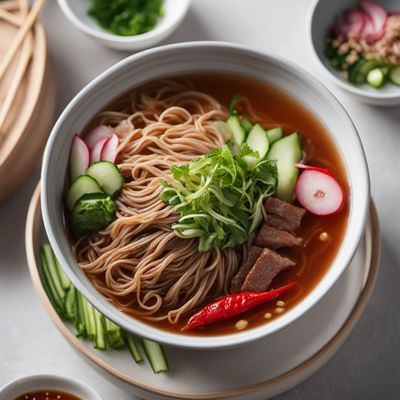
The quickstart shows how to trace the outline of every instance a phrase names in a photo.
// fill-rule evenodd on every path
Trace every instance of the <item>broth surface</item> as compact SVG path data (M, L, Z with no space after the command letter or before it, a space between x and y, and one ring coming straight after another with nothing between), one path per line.
M233 96L239 94L249 100L253 109L266 128L281 126L286 134L298 131L301 135L303 149L307 156L307 164L328 169L335 177L343 189L346 197L346 202L341 212L333 216L319 217L307 213L298 232L306 247L279 250L280 254L286 255L297 261L296 265L280 273L271 284L271 289L293 281L298 282L298 288L282 296L277 300L285 303L275 301L260 306L232 319L210 325L198 330L181 332L189 317L183 318L176 325L171 325L168 321L154 322L144 319L137 315L133 309L131 314L148 324L176 333L188 335L218 335L238 332L234 325L240 320L246 320L248 324L246 329L254 328L278 317L301 301L318 283L329 268L341 245L346 230L349 212L349 188L343 163L336 147L322 123L308 110L287 94L278 89L256 80L241 76L215 73L185 75L176 80L189 81L195 89L207 93L214 97L222 104L227 107ZM318 236L324 232L328 234L328 240L322 242Z
M19 396L14 400L82 400L81 398L69 393L61 391L47 390L41 390L39 391L29 392Z

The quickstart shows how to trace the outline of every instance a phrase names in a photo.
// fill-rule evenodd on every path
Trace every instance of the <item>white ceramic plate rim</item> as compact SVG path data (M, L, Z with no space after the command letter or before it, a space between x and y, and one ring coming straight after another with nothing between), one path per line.
M329 70L318 54L315 47L312 33L312 29L315 11L318 4L322 0L313 0L312 4L309 11L307 20L308 32L308 41L312 49L313 56L323 68L328 75L335 80L335 81L340 87L366 99L383 99L387 100L394 99L399 99L400 95L400 87L399 89L399 93L389 93L381 91L372 92L368 92L353 85L347 82L331 71Z
M241 45L222 42L188 42L153 48L128 57L108 69L96 78L78 93L65 109L54 126L44 153L41 179L42 185L41 203L44 225L50 242L59 261L78 290L103 314L125 329L139 335L171 346L198 349L226 348L242 344L266 336L283 328L298 318L320 300L328 291L342 274L350 263L360 242L367 218L370 195L369 177L367 163L361 142L355 127L348 114L340 103L325 86L303 69L292 62L270 53L251 50ZM363 167L358 173L357 194L352 191L349 221L349 226L341 247L330 268L315 288L298 304L279 318L260 327L237 333L227 335L203 337L179 335L161 330L127 316L97 293L92 293L85 285L68 267L68 263L56 239L48 211L48 193L46 185L52 149L57 139L57 133L72 109L79 103L81 98L85 96L93 90L102 82L117 73L120 68L152 55L162 55L172 50L179 50L183 51L193 49L203 50L208 48L213 49L228 49L246 56L253 56L284 68L289 69L316 90L323 93L332 106L341 111L346 120L349 130L358 146L353 149L354 157L358 159ZM357 201L357 210L354 209L355 197Z
M154 39L166 32L167 32L184 17L190 5L191 0L179 0L183 3L180 9L180 13L175 14L173 18L169 19L168 24L162 25L158 24L151 30L142 34L130 36L120 36L94 29L93 29L83 22L72 10L69 5L68 0L58 0L59 6L71 22L80 29L89 35L102 40L119 43L132 44L136 43L139 44L143 41ZM168 3L166 1L166 8Z

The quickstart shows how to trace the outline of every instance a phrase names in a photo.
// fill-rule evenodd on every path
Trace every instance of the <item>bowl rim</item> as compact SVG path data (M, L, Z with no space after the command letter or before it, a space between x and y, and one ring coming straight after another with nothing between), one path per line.
M71 8L68 0L58 0L58 3L61 9L70 22L72 22L76 27L90 36L100 40L105 41L123 44L132 44L136 43L138 44L142 42L154 39L166 32L183 18L190 6L191 0L180 0L178 4L181 4L181 12L174 14L174 17L169 20L169 23L163 26L157 23L154 28L147 32L141 34L129 36L123 36L114 34L92 28L81 20ZM164 2L165 6L168 7L168 2Z
M377 100L400 100L400 86L398 93L388 93L383 91L369 92L350 83L342 79L330 70L325 64L319 55L317 51L314 43L314 39L312 31L313 23L315 19L315 12L317 7L320 2L321 4L323 0L313 0L311 5L306 19L308 28L307 33L308 41L312 50L313 57L317 60L319 65L323 67L325 74L331 77L335 82L338 85L343 89L349 91L355 95L360 96L366 99Z
M2 399L3 392L7 390L18 390L18 387L26 383L30 383L35 387L35 382L40 381L49 381L49 387L54 382L60 381L64 383L67 387L73 387L75 386L82 389L90 394L91 398L86 400L102 400L99 394L87 383L73 377L56 374L38 373L39 374L25 375L20 377L12 380L0 388L0 400ZM51 387L40 389L30 389L33 390L47 390L45 389L53 390ZM61 389L64 391L72 390L74 389ZM21 393L16 395L19 396L25 393Z
M233 347L277 332L304 314L326 294L344 272L350 263L360 242L368 215L370 192L370 185L368 169L365 153L359 136L353 122L344 108L334 95L318 80L297 64L273 53L250 49L242 45L223 42L207 41L203 42L188 42L166 45L146 50L128 57L112 66L93 80L74 97L61 114L53 129L46 147L43 159L41 179L42 185L41 205L45 229L56 256L73 283L98 310L123 328L136 334L170 346L195 349L209 349ZM353 224L352 237L346 237L349 242L348 249L348 254L342 256L345 260L341 266L333 271L328 282L326 280L331 267L309 294L291 309L275 320L257 327L228 335L200 336L192 336L173 333L157 328L128 316L109 303L97 292L92 294L83 281L77 277L68 264L53 232L51 219L47 209L48 188L46 184L49 173L49 161L51 157L51 151L57 139L59 129L68 117L70 111L84 97L104 81L115 74L120 69L144 58L156 55L159 56L170 51L211 50L228 50L248 56L252 56L275 65L283 66L312 87L330 98L331 103L342 112L354 140L358 145L354 151L358 152L359 162L363 167L359 174L359 189L361 201L356 208L361 209L357 225ZM349 220L349 226L352 219L354 204L351 206ZM340 253L340 249L332 264L332 266Z

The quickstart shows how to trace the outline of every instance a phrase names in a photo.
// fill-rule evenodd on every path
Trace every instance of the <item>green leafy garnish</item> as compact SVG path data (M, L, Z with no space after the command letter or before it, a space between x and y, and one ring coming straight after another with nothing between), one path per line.
M276 193L277 183L277 169L275 161L260 160L257 153L244 144L239 155L234 155L227 145L214 150L207 154L194 160L190 164L179 166L174 165L171 169L174 180L171 184L165 183L161 198L166 203L174 207L176 211L180 213L180 218L172 227L177 236L184 238L199 238L199 251L207 251L213 248L223 248L232 247L244 243L262 220L263 214L263 199Z
M160 17L163 13L163 0L92 0L88 14L96 19L99 25L103 28L117 35L124 36L131 36L141 34L149 31L154 28Z

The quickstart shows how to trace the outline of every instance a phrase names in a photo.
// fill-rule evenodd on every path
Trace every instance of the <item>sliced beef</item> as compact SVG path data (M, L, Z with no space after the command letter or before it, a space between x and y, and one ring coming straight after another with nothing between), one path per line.
M290 223L293 227L293 231L297 230L300 226L303 217L306 212L306 210L300 207L298 207L274 197L268 197L264 203L264 207L267 214L272 214L281 218L285 220Z
M283 270L287 268L295 265L295 263L289 259L281 256L279 254L272 250L264 248L253 267L248 274L241 288L241 291L246 291L259 292L266 291L274 278L278 274Z
M296 226L290 222L276 215L272 214L267 214L266 217L265 223L270 226L280 230L283 230L288 232L293 233L297 230Z
M232 279L230 286L230 293L239 293L244 282L248 274L256 262L258 258L261 254L263 249L260 247L255 246L251 246L249 250L246 258L243 262L235 276Z
M255 245L262 247L266 247L273 250L285 247L301 246L302 242L302 239L295 236L288 232L280 230L270 226L266 223L264 223L256 238Z

